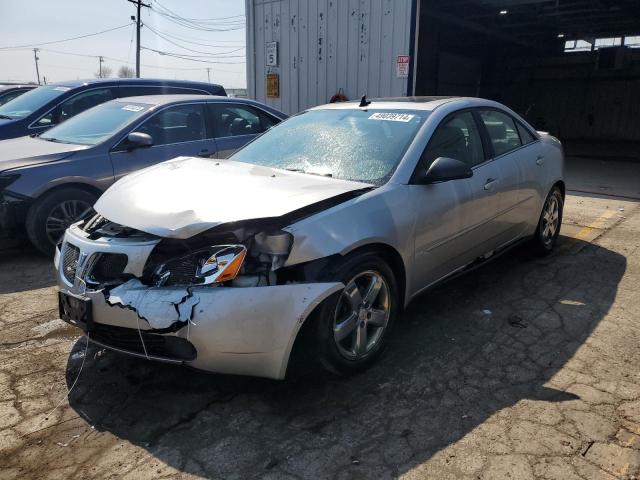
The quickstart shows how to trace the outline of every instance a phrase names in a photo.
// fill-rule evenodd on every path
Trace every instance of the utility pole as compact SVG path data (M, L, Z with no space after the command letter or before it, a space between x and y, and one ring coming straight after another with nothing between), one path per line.
M101 56L99 56L99 78L103 78L102 73L102 65L104 61L103 57Z
M37 56L37 52L40 50L36 48L33 49L34 53L35 65L36 69L38 85L40 85L41 84L40 79L38 64L39 57Z
M140 78L140 40L141 18L141 7L145 7L150 8L150 5L144 3L140 0L126 0L133 4L137 6L136 25L136 37L137 41L136 46L136 78Z
M208 67L206 68L208 77L208 82L211 83L210 74L210 67Z

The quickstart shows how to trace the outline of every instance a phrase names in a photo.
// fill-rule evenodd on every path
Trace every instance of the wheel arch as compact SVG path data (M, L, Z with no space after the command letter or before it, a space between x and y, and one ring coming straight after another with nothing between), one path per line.
M564 201L566 194L566 185L564 181L562 180L558 180L553 184L552 188L557 187L559 188L562 194L562 195Z
M388 244L378 242L374 242L355 247L340 255L336 255L328 268L332 269L339 263L346 261L350 257L364 253L371 253L379 255L389 266L394 274L397 284L401 301L398 309L400 313L406 304L406 291L407 285L406 270L402 256L396 249ZM287 358L286 375L288 376L295 372L300 365L304 366L313 361L309 356L314 349L312 332L315 318L322 303L319 303L301 322L300 327L297 331ZM339 294L335 292L325 300Z
M45 189L39 192L34 198L34 203L38 201L46 196L61 190L73 188L83 190L98 197L104 192L93 184L87 183L79 181L73 181L71 182L62 183L54 184L49 186Z

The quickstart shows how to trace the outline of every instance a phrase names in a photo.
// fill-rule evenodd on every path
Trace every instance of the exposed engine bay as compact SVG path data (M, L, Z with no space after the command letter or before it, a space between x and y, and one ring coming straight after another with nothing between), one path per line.
M229 230L218 227L187 240L164 239L114 223L98 214L78 226L86 234L89 240L125 238L158 242L146 260L141 276L137 279L144 285L151 287L176 286L212 286L257 287L277 284L278 280L275 272L283 266L289 254L293 241L290 233L263 224L268 222L240 222ZM86 278L87 286L94 289L116 286L134 277L124 271L128 261L127 255L103 253L94 262Z

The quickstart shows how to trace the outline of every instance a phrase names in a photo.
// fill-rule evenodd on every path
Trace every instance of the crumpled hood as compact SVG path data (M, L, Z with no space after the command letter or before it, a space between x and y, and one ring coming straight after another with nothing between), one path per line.
M83 150L89 148L89 146L51 142L27 136L13 139L5 140L0 143L0 172L16 168L51 162L60 160L79 150Z
M118 181L103 194L94 207L97 212L109 220L125 226L163 237L185 239L223 223L252 219L280 216L309 205L345 193L371 187L367 184L279 170L230 160L214 160L185 157L180 157L129 175Z

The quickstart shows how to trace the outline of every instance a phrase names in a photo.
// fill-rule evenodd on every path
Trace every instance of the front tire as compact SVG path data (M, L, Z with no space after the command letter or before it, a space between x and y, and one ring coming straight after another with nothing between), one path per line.
M366 369L381 355L398 310L399 297L396 279L389 265L379 255L364 252L353 256L340 265L331 276L332 280L341 282L346 286L342 291L326 300L316 312L314 342L317 347L318 359L323 367L335 374L347 376Z
M540 216L538 226L532 240L532 245L535 252L542 255L546 255L552 251L559 235L562 222L564 200L561 190L555 185L551 190L546 199Z
M73 223L86 217L93 211L92 207L97 199L96 195L78 188L62 188L45 195L37 200L30 208L26 221L26 230L31 243L39 250L46 255L52 255L56 245L62 238L66 229Z

